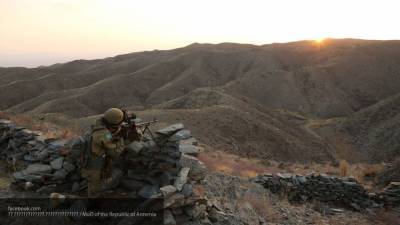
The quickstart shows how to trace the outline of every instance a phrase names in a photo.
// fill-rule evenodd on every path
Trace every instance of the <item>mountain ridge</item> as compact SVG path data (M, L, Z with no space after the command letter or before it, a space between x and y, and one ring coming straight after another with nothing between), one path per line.
M303 128L306 119L326 119L340 117L350 117L360 111L400 93L400 41L381 41L346 39L328 39L323 42L305 41L264 45L255 45L228 43L214 44L192 44L185 47L171 50L159 50L133 53L94 60L77 60L62 64L31 69L19 68L0 68L0 110L37 115L62 113L74 119L82 118L103 113L108 107L122 107L137 111L145 116L157 111L157 115L168 121L179 120L177 116L160 110L171 110L180 115L199 138L239 154L272 158L292 160L333 160L334 154L331 145L315 137L315 133ZM217 139L203 130L214 129L224 141L217 143ZM248 126L260 131L252 138L250 129L239 129ZM206 120L215 121L204 127L201 122ZM287 115L300 115L295 119ZM348 136L354 133L342 132ZM248 125L241 120L242 115ZM282 114L283 110L291 113Z

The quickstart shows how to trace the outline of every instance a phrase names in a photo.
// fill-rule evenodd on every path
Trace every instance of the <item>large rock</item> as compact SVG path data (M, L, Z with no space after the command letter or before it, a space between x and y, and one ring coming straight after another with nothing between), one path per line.
M167 198L173 194L177 192L177 188L175 186L171 185L166 185L168 186L161 187L160 190L164 198Z
M182 140L187 139L191 137L192 137L191 132L188 130L184 129L182 130L181 130L172 135L168 140L173 142Z
M144 198L150 198L159 197L160 192L159 191L159 187L154 185L146 185L142 187L138 194L140 196Z
M42 164L31 164L24 170L24 174L28 175L31 174L47 174L51 173L52 169L52 167L48 165Z
M180 171L177 178L176 179L174 183L175 188L180 191L182 190L183 186L184 185L186 184L188 175L190 170L191 169L187 167L183 167Z
M127 146L127 148L128 150L133 152L137 154L140 153L140 152L143 148L143 146L141 142L135 141L133 142Z
M196 138L192 137L191 138L185 139L180 141L181 144L193 145L198 146L198 142Z
M195 181L199 181L204 179L207 173L207 169L205 165L199 160L195 157L184 154L183 154L180 160L180 164L182 167L186 167L190 168L189 177L190 179Z
M64 180L66 177L68 173L67 173L65 169L60 169L56 171L53 174L53 180Z
M176 222L173 215L170 210L165 210L164 215L164 225L176 225Z
M178 131L183 129L184 127L184 125L180 123L176 124L174 124L160 130L159 130L156 132L157 134L166 135L168 136L173 134Z
M121 180L121 186L129 190L133 191L137 191L141 189L145 184L145 183L135 180L125 178Z
M179 146L179 150L183 153L188 155L192 155L197 156L199 152L199 148L193 145L186 144L182 144L182 142Z
M63 163L64 159L63 157L59 157L55 159L50 162L50 166L55 170L59 170L60 169L63 167Z
M63 163L63 167L67 173L69 173L75 170L75 165L71 163L64 161Z

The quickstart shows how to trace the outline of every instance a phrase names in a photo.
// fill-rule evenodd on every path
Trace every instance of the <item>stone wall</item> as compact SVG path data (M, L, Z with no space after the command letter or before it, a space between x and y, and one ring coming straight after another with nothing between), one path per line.
M73 184L80 181L79 174L76 173L76 167L73 163L69 162L65 156L67 140L59 140L48 138L40 132L33 131L13 125L10 121L4 120L0 120L0 159L5 160L9 168L12 172L17 184L26 190L35 190L40 193L55 191L57 189L60 191L67 191L72 188Z
M275 175L269 174L260 175L253 179L252 181L260 184L274 193L287 195L288 199L293 202L311 201L315 200L332 204L333 205L353 209L359 211L363 211L368 208L378 208L384 206L391 206L398 207L400 198L400 185L397 183L393 183L392 185L381 192L375 193L368 193L366 189L352 177L342 178L320 174L299 175L289 174L281 174L279 173Z
M154 133L154 138L146 138L142 141L132 143L127 146L125 155L120 161L122 172L121 177L115 185L114 189L116 193L123 194L132 198L151 199L163 199L165 224L230 224L228 217L231 216L221 211L197 190L201 186L207 170L203 163L196 158L199 151L196 140L182 124L175 124ZM81 177L75 153L82 148L82 139L66 140L60 140L48 139L39 132L35 132L19 127L14 126L10 121L0 120L0 158L7 161L11 170L15 170L13 174L16 186L24 189L24 191L35 192L42 194L49 194L53 192L60 192L64 194L77 194L85 192L87 181Z

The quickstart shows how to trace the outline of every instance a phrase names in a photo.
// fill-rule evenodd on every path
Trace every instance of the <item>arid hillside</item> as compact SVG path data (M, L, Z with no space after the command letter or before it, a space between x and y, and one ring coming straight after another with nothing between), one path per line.
M194 44L174 50L141 52L96 60L78 60L68 63L31 69L21 68L0 68L0 110L37 115L61 113L69 117L71 121L86 121L91 116L100 114L112 106L125 107L137 112L143 118L156 117L167 122L182 120L201 141L217 149L229 151L244 156L293 161L329 161L336 158L337 146L308 127L310 119L348 118L344 124L338 124L340 133L347 136L356 149L369 145L365 152L385 161L398 154L399 144L385 141L396 135L392 129L386 129L392 123L385 120L385 132L380 132L383 128L375 124L365 123L363 117L374 116L378 106L400 92L400 41L375 41L348 39L329 39L320 44L309 41L264 45L260 46L228 43L218 44ZM387 154L379 154L379 148L383 142L389 145ZM375 141L370 135L384 135ZM397 107L393 113L398 114Z
M5 68L0 70L1 91L0 109L13 109L18 112L61 112L76 116L85 116L102 112L108 107L114 105L133 106L137 108L145 108L178 98L198 88L217 87L233 96L245 96L256 101L264 106L276 108L284 108L315 116L343 116L397 93L400 87L400 41L369 41L345 39L346 40L328 40L320 47L313 42L304 41L284 44L275 44L260 46L233 44L210 45L206 44L193 44L184 48L166 51L154 51L128 54L100 60L79 60L68 63L33 69L17 68Z
M370 159L377 161L389 159L393 159L400 155L400 96L399 94L383 100L376 104L366 108L352 115L339 124L339 130L346 134L351 143L353 143L359 147L366 155L370 155Z

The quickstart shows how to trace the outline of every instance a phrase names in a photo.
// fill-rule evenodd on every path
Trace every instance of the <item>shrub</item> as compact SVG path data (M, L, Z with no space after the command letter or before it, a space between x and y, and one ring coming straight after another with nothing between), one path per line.
M346 177L348 173L349 164L348 163L346 160L341 160L339 165L340 175L342 177Z

